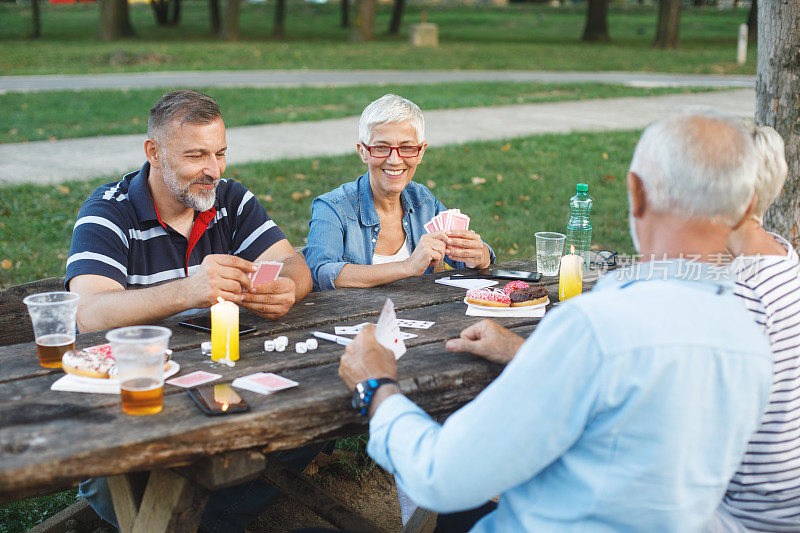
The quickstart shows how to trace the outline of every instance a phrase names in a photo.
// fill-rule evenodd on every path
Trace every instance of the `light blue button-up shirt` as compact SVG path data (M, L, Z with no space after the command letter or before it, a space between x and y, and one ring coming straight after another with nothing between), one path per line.
M758 424L770 391L772 362L768 343L733 293L729 272L709 265L673 260L642 264L606 275L592 292L570 300L548 314L500 376L476 398L439 425L403 395L392 395L378 408L370 424L369 455L396 476L403 491L422 507L445 513L477 507L499 493L498 509L478 522L473 531L584 531L663 531L686 532L701 530L709 521Z

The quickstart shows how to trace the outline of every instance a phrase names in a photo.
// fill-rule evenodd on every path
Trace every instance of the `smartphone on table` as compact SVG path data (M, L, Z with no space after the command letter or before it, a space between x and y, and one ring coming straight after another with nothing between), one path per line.
M208 314L202 316L194 317L180 322L179 325L185 327L211 333L211 318ZM239 336L257 331L255 327L251 325L243 323L239 323Z
M542 276L539 272L520 271L488 268L489 269L480 270L473 273L464 275L454 274L451 278L458 279L493 278L511 280L518 280L536 282L540 280Z
M210 384L190 389L187 392L195 402L203 413L209 416L229 414L234 413L248 411L250 407L237 391L227 384Z

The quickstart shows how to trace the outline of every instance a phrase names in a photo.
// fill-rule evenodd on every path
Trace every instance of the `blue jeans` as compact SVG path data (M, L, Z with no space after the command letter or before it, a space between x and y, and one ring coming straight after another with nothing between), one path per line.
M204 531L225 533L242 531L265 510L266 510L280 492L261 478L232 487L211 492L210 497L202 516L200 528ZM116 527L118 526L106 478L92 478L79 485L79 496L84 497L100 517ZM271 455L285 463L295 471L301 472L326 445L320 444L292 450L276 452Z

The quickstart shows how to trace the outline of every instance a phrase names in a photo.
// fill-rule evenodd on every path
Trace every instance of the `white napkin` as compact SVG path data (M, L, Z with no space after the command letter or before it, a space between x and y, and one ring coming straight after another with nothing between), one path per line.
M544 306L536 306L510 307L493 309L468 305L466 312L466 316L471 316L494 317L498 318L507 317L530 317L535 318L544 316L546 311Z
M56 391L77 392L107 394L120 394L120 387L118 379L108 378L93 378L67 373L51 385L50 389ZM170 360L163 376L165 379L177 373L180 369L180 365L176 361Z
M497 280L483 279L463 279L448 277L437 279L434 282L437 283L455 287L463 288L468 290L473 289L481 289L493 286L499 283Z
M118 380L114 379L92 378L86 378L67 373L51 385L51 390L57 391L78 392L108 394L120 394L120 388Z

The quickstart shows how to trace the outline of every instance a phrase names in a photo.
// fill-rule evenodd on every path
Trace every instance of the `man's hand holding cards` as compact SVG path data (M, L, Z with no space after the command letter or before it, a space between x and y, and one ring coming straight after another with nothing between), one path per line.
M278 277L284 264L279 262L265 261L253 264L257 269L250 274L251 284L250 291L243 294L241 305L257 315L271 319L275 319L284 316L295 302L295 283L289 278Z

